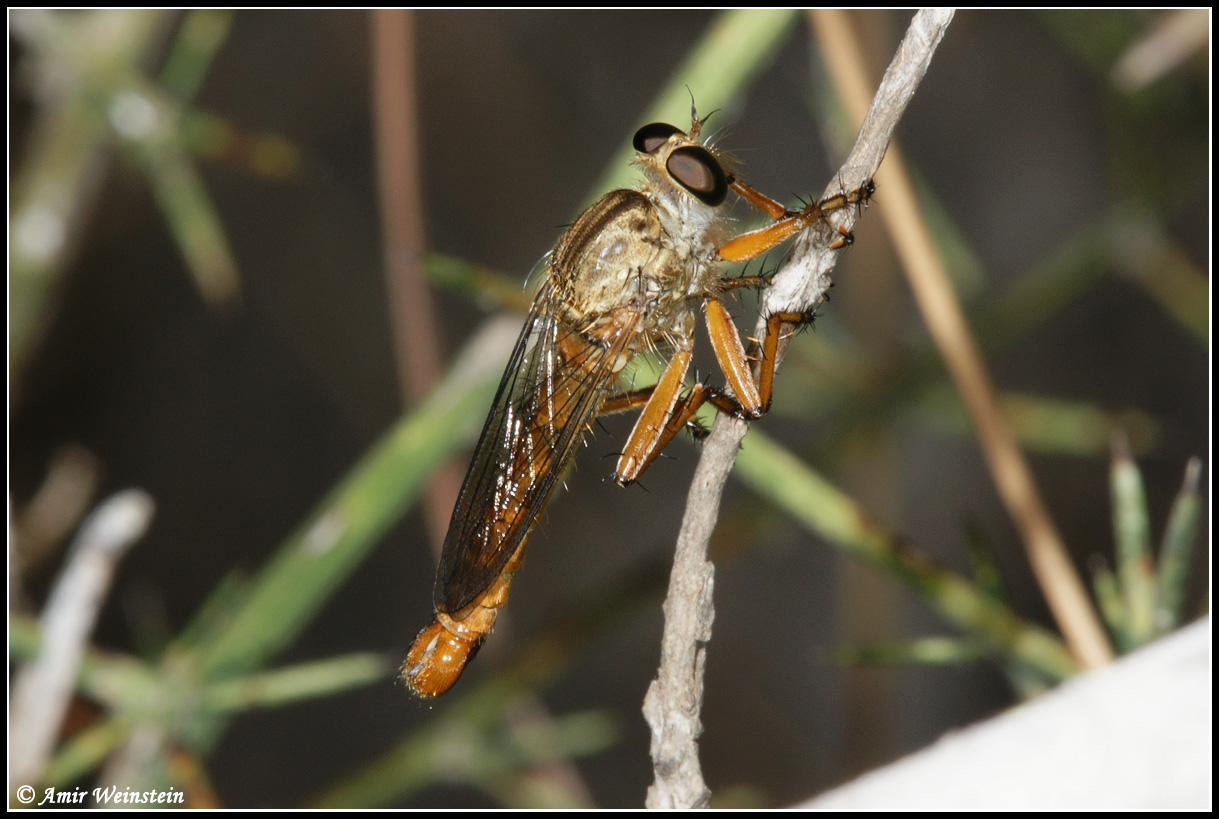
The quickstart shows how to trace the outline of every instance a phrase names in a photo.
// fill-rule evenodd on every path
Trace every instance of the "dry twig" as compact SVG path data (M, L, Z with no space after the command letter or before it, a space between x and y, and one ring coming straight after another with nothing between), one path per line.
M15 785L34 785L41 775L67 709L86 644L121 556L146 530L155 507L150 496L142 490L123 490L102 503L83 523L69 554L67 565L52 590L41 617L42 636L40 653L20 672L13 686L10 734L10 781Z
M665 622L659 671L645 698L644 713L653 733L651 752L656 777L645 802L649 808L706 807L710 794L702 778L697 752L706 650L700 645L709 639L714 612L712 603L713 567L706 559L708 540L717 520L720 497L748 424L727 416L719 418L703 449L688 498L664 609ZM927 69L936 48L953 16L951 10L924 10L917 13L883 79L851 153L826 190L827 195L858 188L875 175L899 119ZM837 252L829 249L840 226L849 230L856 216L855 208L847 208L831 214L826 225L801 235L790 260L778 273L763 299L763 316L782 311L806 309L823 301ZM755 336L762 337L765 321L760 319Z

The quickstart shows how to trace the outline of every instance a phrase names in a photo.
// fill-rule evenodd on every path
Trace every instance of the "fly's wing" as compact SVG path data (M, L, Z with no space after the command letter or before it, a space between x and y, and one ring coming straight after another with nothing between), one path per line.
M473 602L494 582L533 526L583 434L597 414L615 377L615 363L630 341L626 332L604 344L594 342L556 319L557 306L553 287L548 283L538 295L514 349L479 440L450 523L438 571L434 600L437 610L453 614Z

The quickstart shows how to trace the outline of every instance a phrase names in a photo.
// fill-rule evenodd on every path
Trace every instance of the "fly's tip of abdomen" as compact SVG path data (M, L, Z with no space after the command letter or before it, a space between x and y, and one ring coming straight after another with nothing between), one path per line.
M424 698L432 698L444 693L457 681L469 660L475 655L482 641L453 634L438 622L434 622L419 633L409 651L401 670L402 679L413 693Z

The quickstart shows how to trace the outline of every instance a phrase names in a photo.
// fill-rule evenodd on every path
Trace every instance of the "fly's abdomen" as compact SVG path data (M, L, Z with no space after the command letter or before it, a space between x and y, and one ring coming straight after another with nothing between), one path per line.
M506 603L514 575L524 563L529 533L574 452L576 444L604 401L606 386L617 370L624 343L616 342L610 349L558 324L551 355L545 357L544 377L535 378L529 395L512 400L512 390L493 410L466 479L442 559L436 594L436 619L416 637L401 671L404 681L418 696L435 697L453 685L493 627L500 608Z
M507 601L513 577L523 563L528 541L527 534L502 572L480 599L454 615L438 610L435 621L419 633L409 650L401 672L405 683L416 695L427 698L438 696L448 690L459 678L469 660L473 658L493 627L499 610Z

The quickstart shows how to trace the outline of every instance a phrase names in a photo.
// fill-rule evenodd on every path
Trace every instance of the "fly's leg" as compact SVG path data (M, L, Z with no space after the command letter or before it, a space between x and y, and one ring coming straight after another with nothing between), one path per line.
M610 411L620 411L647 403L630 436L612 478L623 487L635 481L684 426L692 421L697 410L708 400L721 411L746 419L759 418L770 406L778 345L784 324L802 324L812 320L812 313L782 312L768 316L757 383L753 381L750 362L736 327L722 303L713 295L707 298L706 318L709 335L718 362L733 393L698 383L683 400L678 395L692 354L681 350L670 362L657 386L620 397ZM843 192L808 205L799 212L791 211L733 176L728 184L742 198L776 220L775 224L739 236L719 248L719 256L726 261L746 261L761 255L835 210L865 203L875 189L870 181L857 191ZM721 292L743 287L761 287L769 282L768 276L748 276L722 282ZM839 227L840 237L829 247L836 250L854 243L854 237L847 229Z
M772 249L793 235L811 225L813 220L805 220L803 213L790 214L780 218L774 224L738 236L720 247L718 252L721 259L732 262L750 260Z
M710 402L722 412L740 417L747 417L746 412L736 400L719 388L699 383L694 385L688 395L676 404L673 411L660 429L650 438L640 440L629 465L624 466L621 458L614 476L615 481L625 487L635 481L651 464L684 426L696 423L695 413L706 403Z
M777 203L739 180L733 179L730 183L733 190L744 199L776 220L774 224L741 235L731 240L719 248L719 257L726 261L747 261L767 252L795 234L824 219L827 214L853 206L865 206L875 189L871 179L858 189L850 192L844 191L808 205L797 212L788 211ZM831 245L831 249L838 249L852 243L854 239L850 232L840 227L841 237Z
M829 249L836 250L852 245L854 242L854 235L841 224L838 228L839 238L829 246Z
M797 213L782 217L772 225L742 234L721 246L718 250L721 259L732 262L750 260L772 249L787 239L810 226L824 217L824 213L815 203ZM847 231L830 247L837 249L852 243L855 238Z
M631 390L622 394L607 399L598 414L602 415L615 414L632 410L647 405L657 387L654 385L647 387Z
M722 411L732 414L741 414L740 405L718 388L699 383L694 386L686 397L678 402L662 427L654 432L652 437L640 440L631 455L631 462L624 466L625 455L620 459L618 468L614 474L615 481L624 487L635 481L651 464L684 426L697 423L694 415L704 403L711 402Z
M765 335L761 346L762 350L758 380L755 385L750 369L752 361L745 353L738 331L723 305L716 299L708 299L706 318L709 333L717 360L734 395L730 396L712 388L705 388L708 392L707 398L721 410L747 420L759 417L769 410L771 401L778 346L784 324L799 325L813 321L813 312L778 312L768 316Z
M731 174L729 180L729 185L736 194L758 209L766 213L776 220L793 215L786 207L750 186Z
M666 368L666 374L673 372L671 376L655 385L630 391L607 400L599 415L608 415L645 407L630 436L611 477L623 487L634 482L684 426L689 426L695 437L701 439L710 433L693 416L701 401L686 409L689 397L678 405L677 398L690 359L689 352L675 357Z
M773 380L776 364L778 345L781 336L783 324L800 325L810 323L814 317L813 311L806 312L781 312L772 314L767 317L766 333L762 345L763 354L759 370L758 390L765 408L769 408L772 394Z
M750 371L750 363L747 357L738 331L726 309L717 298L707 298L705 313L708 332L716 358L735 397L738 405L732 412L746 418L755 418L765 413L769 400L769 394L764 402Z
M782 312L768 316L758 380L755 386L750 370L750 359L746 356L738 331L718 299L713 295L708 297L706 315L708 330L716 356L736 399L719 393L715 405L742 418L755 418L765 413L770 405L777 351L783 324L803 324L812 320L812 312ZM729 184L738 195L776 219L775 224L737 236L717 249L719 256L726 261L748 261L768 251L796 233L825 218L826 214L849 207L866 205L876 188L870 179L856 191L843 191L806 206L800 212L792 212L734 177ZM768 282L768 277L753 276L721 281L719 292L742 287L760 287ZM835 250L851 245L855 238L844 226L838 226L839 237L828 247Z
M689 350L679 350L669 362L659 381L651 390L650 396L632 431L612 477L620 485L625 486L637 479L689 419L692 411L679 420L684 410L678 408L680 390L693 353Z
M799 323L811 318L800 313L778 313L768 320L759 381L755 384L741 339L727 311L718 299L709 298L706 307L708 330L717 359L732 390L732 395L712 386L697 383L683 400L679 398L680 388L691 359L691 351L679 351L670 362L633 430L613 475L615 481L624 487L637 480L682 428L692 421L696 412L707 401L723 412L747 419L758 418L769 407L777 347L783 323Z

